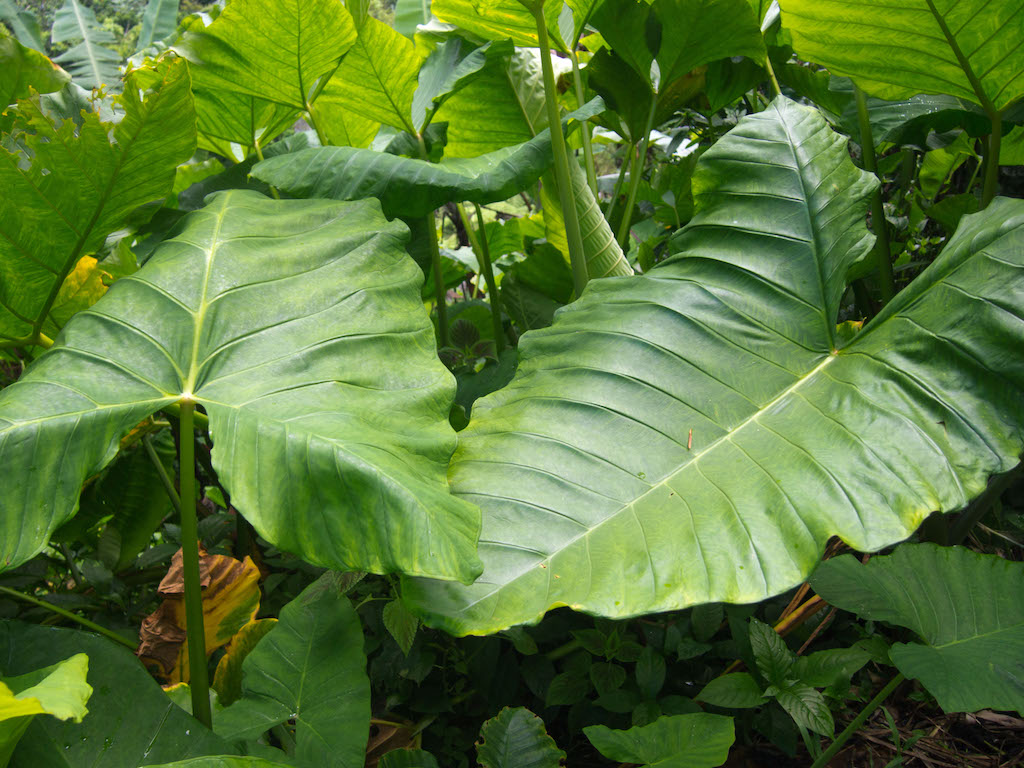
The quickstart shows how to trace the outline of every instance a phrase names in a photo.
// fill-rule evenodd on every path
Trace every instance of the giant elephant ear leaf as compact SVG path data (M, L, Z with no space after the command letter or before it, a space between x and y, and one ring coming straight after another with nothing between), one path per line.
M235 505L267 540L314 563L346 570L403 571L472 580L480 569L474 553L480 515L472 505L449 496L444 474L456 439L447 419L456 384L434 353L433 330L418 295L423 274L404 254L405 228L384 219L377 202L273 201L253 191L225 192L186 219L178 235L162 245L140 271L117 282L99 302L69 321L57 343L17 382L0 393L0 460L16 477L0 500L0 560L5 568L24 562L42 549L54 528L74 514L81 483L113 458L120 437L145 416L186 396L207 410L214 445L213 464ZM31 480L42 473L51 480L44 485Z
M469 588L409 578L402 594L427 621L457 633L485 633L537 619L555 605L618 618L708 602L754 602L783 591L807 578L831 535L860 550L874 550L907 537L933 509L957 509L984 488L989 475L1014 466L1024 445L1018 425L1024 417L1024 318L1024 202L999 200L984 213L968 218L938 260L845 347L834 331L847 271L873 244L865 226L866 198L876 183L850 163L844 141L813 111L780 97L759 114L749 116L702 157L694 181L697 214L671 243L676 256L643 276L593 281L579 300L560 311L551 327L523 335L517 375L507 387L477 402L448 474L455 494L480 505L484 515L479 547L485 573Z
M802 58L822 64L835 74L849 76L866 92L886 100L905 99L919 93L948 94L977 103L991 113L1000 111L1024 95L1024 50L1021 46L1021 15L1024 11L1024 0L896 0L880 5L848 0L781 0L784 27L792 34L794 48Z
M121 102L125 115L116 125L102 122L96 113L85 113L79 128L70 119L54 127L37 99L20 102L19 113L26 131L21 137L32 156L28 163L23 156L0 147L0 183L5 193L0 198L0 341L32 341L41 330L65 280L81 257L100 249L109 233L124 225L129 215L143 204L166 196L171 190L177 165L187 160L195 149L195 128L191 118L193 107L185 61L163 63L157 70L139 70L152 77L144 98L140 97L140 83L131 75Z
M923 544L899 546L892 555L873 558L863 565L849 554L826 561L815 571L810 584L827 602L871 620L883 621L913 630L925 643L896 643L890 650L890 658L905 676L919 679L946 712L971 712L986 708L1024 712L1024 690L1020 684L1024 670L1024 565L991 555L982 555L963 548Z

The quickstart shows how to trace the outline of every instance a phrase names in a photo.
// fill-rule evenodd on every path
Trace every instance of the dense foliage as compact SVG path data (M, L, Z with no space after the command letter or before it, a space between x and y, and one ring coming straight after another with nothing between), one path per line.
M845 0L414 0L390 8L352 0L235 0L203 7L171 1L39 4L0 3L0 465L0 765L219 767L673 765L910 765L930 749L970 748L998 761L1010 742L912 731L883 702L917 702L931 713L1024 712L1024 483L1024 202L1024 0L894 0L883 7ZM888 723L887 739L856 737L868 722Z

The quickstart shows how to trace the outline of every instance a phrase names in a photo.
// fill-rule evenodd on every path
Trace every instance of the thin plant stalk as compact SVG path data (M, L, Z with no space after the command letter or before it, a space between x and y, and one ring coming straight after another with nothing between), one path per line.
M842 748L852 735L859 730L867 719L885 700L905 678L903 673L899 673L887 683L872 700L867 703L854 719L840 734L824 752L815 761L810 768L823 768L828 765L831 760Z
M588 281L588 274L579 219L572 195L567 149L561 129L561 123L549 41L543 9L544 4L542 0L528 7L535 17L541 57L548 122L551 133L555 175L566 233L576 297L581 295Z
M619 244L626 251L633 210L646 161L649 139L653 126L658 101L656 93L652 100L643 135L637 155L633 162L633 167L630 173L630 185L626 205L616 238Z
M1001 117L997 114L992 116L992 132L988 138L985 156L985 174L981 209L985 208L995 196L998 188L999 158L1002 132Z
M143 436L143 446L152 463L171 502L176 512L180 515L181 511L181 506L180 499L171 479L152 445L150 435Z
M129 640L98 624L58 606L41 599L21 593L9 588L0 586L0 593L16 599L30 603L70 620L86 628L118 643L134 652L137 646Z
M259 140L258 139L254 141L254 149L260 162L265 160ZM272 185L268 185L268 187L272 197L277 200L281 200L278 190Z
M208 728L212 727L212 716L209 698L209 685L199 564L198 535L198 524L195 500L195 468L193 418L195 403L189 393L180 400L181 415L179 440L182 556L187 642L193 715Z
M896 292L887 226L881 194L881 188L879 184L872 193L870 198L872 218L872 228L876 237L875 247L876 261L880 275L880 289L883 305L891 300ZM864 92L855 86L855 93L864 168L877 177L877 167L871 126L867 109L867 101Z
M431 265L434 282L435 298L437 309L440 347L449 347L449 328L446 303L446 294L442 272L441 258L437 236L435 216L433 211L425 215L425 221L428 232L428 245L430 249Z
M605 212L605 217L607 221L611 222L624 182L627 172L631 164L635 149L634 145L630 145L624 155L616 182L613 188L611 200Z
M772 85L772 93L773 97L780 96L782 92L769 56L766 56L765 61L765 68L769 76L770 81Z
M502 311L499 294L494 276L481 207L474 203L479 230L478 235L463 206L460 202L456 206L471 246L477 257L483 277L487 286L488 302L491 311L496 353L500 355L505 346L503 325L501 318Z
M589 186L596 199L598 194L598 188L595 164L591 139L591 127L588 120L584 120L580 126L584 160L584 166ZM575 90L578 104L582 106L584 102L585 96L576 50L572 50L569 54L572 65Z

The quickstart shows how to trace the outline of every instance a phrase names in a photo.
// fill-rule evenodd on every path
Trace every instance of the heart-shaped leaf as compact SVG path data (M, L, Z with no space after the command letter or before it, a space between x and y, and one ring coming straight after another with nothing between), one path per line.
M755 602L804 581L833 534L861 551L877 549L907 537L932 510L955 510L984 489L989 475L1013 467L1024 446L1024 361L1018 353L1024 343L1024 202L1001 200L964 222L939 259L850 342L837 337L835 328L846 272L872 248L864 217L873 179L852 166L843 140L815 112L780 97L765 111L748 117L703 156L693 182L697 214L670 243L676 256L640 277L594 281L579 301L561 310L551 327L524 335L515 379L503 389L478 401L448 473L455 493L482 506L484 516L479 549L486 571L468 588L410 578L402 594L430 622L457 633L483 633L538 619L556 605L618 618L707 602Z
M422 273L404 253L405 227L385 220L376 202L273 201L253 191L219 193L207 207L189 215L177 236L164 243L138 273L121 280L90 309L74 316L55 345L15 384L0 392L0 458L13 478L0 502L0 527L4 568L20 564L40 551L52 530L75 512L81 483L113 458L121 435L151 413L188 396L207 410L214 445L212 461L234 504L267 540L312 562L346 570L405 571L471 580L479 571L474 552L479 515L472 505L449 496L444 474L456 439L447 419L456 384L435 356L432 329L418 294ZM42 472L51 482L35 482Z

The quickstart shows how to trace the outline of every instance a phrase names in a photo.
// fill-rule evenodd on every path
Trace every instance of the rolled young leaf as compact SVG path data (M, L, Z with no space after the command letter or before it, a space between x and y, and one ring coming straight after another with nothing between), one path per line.
M408 578L403 595L428 622L456 633L485 633L537 619L560 604L613 618L712 602L755 602L804 581L833 534L860 550L874 550L907 537L932 510L956 510L984 489L989 475L1011 468L1024 447L1024 364L1018 352L1024 343L1024 202L999 200L986 213L967 218L938 260L851 341L843 343L834 331L846 273L872 246L865 224L866 198L876 182L851 164L844 143L815 111L779 97L764 112L747 117L702 157L693 181L697 214L671 242L677 256L640 277L597 281L578 301L559 312L552 327L523 335L517 374L509 386L477 402L449 471L454 493L481 506L484 516L479 549L486 571L470 588Z
M344 570L403 571L472 580L480 569L474 552L480 514L470 504L449 495L444 475L456 438L447 421L456 383L436 357L432 329L418 294L423 275L404 253L405 228L384 219L376 202L274 201L252 191L233 191L216 195L206 208L188 215L177 236L165 242L138 273L118 281L98 303L73 318L54 345L18 382L0 392L0 460L14 478L0 500L0 568L11 568L40 552L54 528L75 513L81 483L111 460L124 433L151 413L188 396L207 411L214 444L212 462L235 505L268 541L311 562Z

